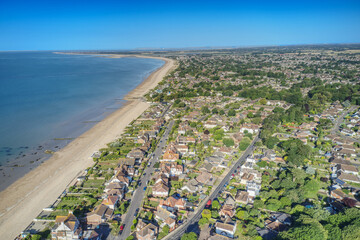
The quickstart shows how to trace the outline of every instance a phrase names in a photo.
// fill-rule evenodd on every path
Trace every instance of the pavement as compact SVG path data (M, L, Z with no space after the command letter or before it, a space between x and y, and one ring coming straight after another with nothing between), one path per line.
M142 202L145 195L144 187L147 187L147 181L150 181L151 175L154 171L154 163L158 162L163 153L163 149L166 147L166 143L172 128L174 124L173 120L166 126L165 131L158 144L154 152L151 156L149 160L150 166L146 168L140 180L142 182L138 186L133 195L131 199L130 205L128 209L123 222L122 223L124 226L122 233L116 236L110 236L106 239L124 240L131 234L131 227L133 224L133 220L135 219L135 215L136 209L140 208Z
M259 140L259 135L257 135L250 145L235 164L208 198L206 198L198 208L192 217L187 220L184 224L180 226L164 238L164 240L168 240L169 239L173 240L181 238L183 234L190 232L194 232L198 234L199 235L200 230L198 224L199 219L200 221L201 215L201 214L208 200L212 200L216 199L219 193L223 190L225 186L224 185L229 182L231 176L239 166L241 166L245 161L248 156L252 153L254 148L254 144Z

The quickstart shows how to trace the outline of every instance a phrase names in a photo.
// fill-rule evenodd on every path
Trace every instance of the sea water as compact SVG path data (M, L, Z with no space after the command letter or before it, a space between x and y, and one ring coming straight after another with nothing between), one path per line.
M156 59L130 58L110 58L87 55L74 55L56 54L52 52L0 52L0 166L14 159L19 159L26 156L30 150L34 153L45 151L47 147L56 150L58 146L65 145L74 138L78 136L113 111L120 107L124 103L121 99L138 85L152 72L163 65L164 61Z

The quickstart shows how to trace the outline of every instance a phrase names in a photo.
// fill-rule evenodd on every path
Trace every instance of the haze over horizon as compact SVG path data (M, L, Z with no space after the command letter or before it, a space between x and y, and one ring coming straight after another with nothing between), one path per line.
M355 43L360 42L360 1L304 1L300 2L278 1L198 1L194 2L186 0L179 2L157 1L153 2L141 1L126 2L122 1L62 1L11 1L7 0L0 3L0 51L17 50L72 50L166 48L181 48L215 46L257 46L310 44Z

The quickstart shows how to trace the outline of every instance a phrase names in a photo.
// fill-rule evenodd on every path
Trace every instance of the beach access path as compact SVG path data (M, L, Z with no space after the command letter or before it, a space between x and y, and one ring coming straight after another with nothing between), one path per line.
M0 193L0 235L2 240L13 239L19 235L38 214L45 208L52 205L69 183L75 179L77 175L87 168L93 165L94 163L90 156L96 151L107 146L105 145L114 140L120 136L127 125L142 114L150 105L142 99L143 95L156 86L162 80L165 75L175 67L175 61L171 59L159 58L165 61L164 65L153 73L142 83L125 97L126 103L123 107L111 114L92 128L70 143L64 148L57 152L49 159L38 167L21 178ZM120 55L115 55L111 57L124 57Z

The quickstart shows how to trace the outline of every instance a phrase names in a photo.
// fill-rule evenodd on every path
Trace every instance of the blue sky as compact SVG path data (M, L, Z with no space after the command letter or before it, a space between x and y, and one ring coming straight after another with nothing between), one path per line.
M94 49L170 48L216 46L247 46L301 44L326 43L360 43L360 1L350 1L346 0L338 1L327 0L321 1L297 1L293 0L285 1L262 1L258 0L248 1L201 1L191 0L175 1L171 0L163 1L106 1L79 0L67 1L49 0L45 1L27 0L29 1L4 0L0 2L0 50L69 50Z

